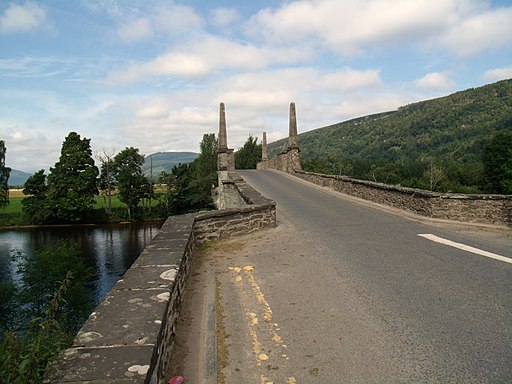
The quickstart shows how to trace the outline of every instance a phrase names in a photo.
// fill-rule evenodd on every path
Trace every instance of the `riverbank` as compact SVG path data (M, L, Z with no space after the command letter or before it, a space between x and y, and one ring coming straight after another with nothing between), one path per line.
M111 203L112 207L111 214L107 214L104 196L97 196L94 210L89 218L87 218L81 223L51 224L44 225L99 225L157 220L165 220L166 216L161 218L158 209L159 199L153 199L151 203L152 212L148 212L150 207L140 207L141 213L135 220L128 220L127 206L119 200L118 196L114 195L111 199ZM0 229L6 229L31 228L35 226L30 223L28 216L23 211L22 201L26 197L19 189L14 195L10 190L10 196L9 203L4 209L0 209Z

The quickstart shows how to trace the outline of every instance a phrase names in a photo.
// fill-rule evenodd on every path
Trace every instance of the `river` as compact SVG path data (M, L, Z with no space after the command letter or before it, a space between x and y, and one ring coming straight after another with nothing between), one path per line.
M92 267L94 275L93 287L96 304L105 298L107 294L124 273L132 264L145 247L158 232L163 222L153 223L138 223L97 226L66 226L44 227L10 230L0 230L0 281L9 280L17 281L16 268L11 258L12 251L20 250L26 255L31 255L42 246L54 244L63 239L78 245L88 265Z

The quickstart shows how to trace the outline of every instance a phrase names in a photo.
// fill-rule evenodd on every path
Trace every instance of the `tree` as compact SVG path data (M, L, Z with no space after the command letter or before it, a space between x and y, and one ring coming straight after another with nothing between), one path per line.
M22 201L23 210L30 218L31 223L38 224L44 224L51 221L54 217L51 207L47 198L48 190L46 182L46 175L44 174L44 170L40 170L28 178L24 186L23 193L27 196Z
M108 152L104 149L103 154L98 154L97 157L101 163L101 169L99 183L99 189L105 192L104 197L106 201L106 211L108 215L112 214L112 200L111 202L112 189L115 185L115 180L113 166L113 158L114 152Z
M9 192L8 181L10 174L11 169L5 166L5 158L6 148L3 140L0 140L0 208L5 208L9 201Z
M201 142L200 143L200 155L193 161L194 167L194 171L197 177L211 177L212 174L216 176L217 168L217 140L214 133L210 133L208 134L204 134Z
M197 210L207 208L211 208L213 203L211 196L212 187L217 184L217 141L213 133L203 134L203 138L200 144L200 154L190 165L191 178L189 184L189 204L190 210Z
M256 169L257 163L261 161L262 153L261 143L259 146L257 143L257 137L252 137L254 136L250 135L242 148L235 152L235 169Z
M436 166L433 161L431 161L430 166L426 172L425 173L425 177L428 179L430 187L430 191L433 191L437 190L439 184L442 180L446 178L446 173L444 169L440 166Z
M98 177L99 173L98 169L95 165L90 144L90 139L81 139L79 134L75 132L70 132L63 142L60 159L50 171L48 178L48 193L47 197L57 220L61 222L77 222L83 220L93 209L95 202L95 197L98 193Z
M190 186L192 177L191 174L191 168L189 164L180 164L173 167L171 173L162 172L160 176L159 181L161 184L166 185L166 192L164 196L164 213L168 215L175 214L182 214L192 211L194 208L191 198L193 192Z
M76 330L90 313L94 304L92 292L88 286L93 278L91 268L87 266L77 244L71 244L61 239L57 244L44 246L30 256L15 251L14 257L18 266L18 274L22 281L19 298L28 319L40 316L47 310L48 298L52 296L61 282L65 279L68 272L72 273L74 278L64 297L65 301L61 304L59 318L60 323L69 330Z
M131 147L127 148L115 155L113 163L113 170L119 191L119 199L128 206L128 215L131 220L140 202L148 193L150 186L149 182L144 175L142 167L144 163L144 156L140 154L138 149Z
M168 186L163 199L160 205L161 212L165 214L180 214L214 207L211 195L211 188L217 184L217 141L214 133L204 134L200 146L201 153L191 164L181 164L173 167L171 173L162 172L159 179L160 183Z
M91 270L86 264L77 246L62 241L54 246L47 246L38 250L32 255L26 255L16 251L14 255L19 280L16 285L7 286L9 292L2 292L0 304L7 313L0 325L0 367L2 383L41 383L48 365L62 349L68 347L77 331L93 308L94 302L90 286L92 277ZM6 319L11 320L10 324L5 323ZM2 289L6 287L3 283Z
M484 187L487 192L505 194L512 194L512 131L503 131L496 134L493 139L484 149L482 155L482 160L484 164Z

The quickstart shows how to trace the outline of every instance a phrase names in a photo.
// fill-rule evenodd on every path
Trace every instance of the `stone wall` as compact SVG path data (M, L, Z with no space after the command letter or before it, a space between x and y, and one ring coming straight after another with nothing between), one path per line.
M257 164L257 170L268 169L274 169L293 174L296 171L301 170L299 155L300 151L299 149L288 149L287 151L282 153L271 159L261 162Z
M91 315L76 337L71 347L63 352L55 365L49 372L46 382L57 383L148 383L154 384L166 382L164 377L175 343L175 329L180 310L191 258L195 244L207 241L233 237L276 226L276 203L265 198L234 174L231 178L246 205L234 208L169 217L159 232L104 300Z
M302 171L300 165L299 150L289 150L271 159L259 163L257 168L279 170L293 175L318 185L324 186L351 196L401 209L431 218L452 220L464 222L512 226L512 195L477 195L455 194L444 194L411 188L407 188L362 180L353 179L349 177L320 174Z
M512 226L512 195L477 195L455 194L444 194L411 188L407 188L362 180L353 179L348 177L328 175L307 172L300 170L296 170L291 174L318 185L325 186L337 191L366 200L398 208L431 218L452 220L470 223L476 223Z

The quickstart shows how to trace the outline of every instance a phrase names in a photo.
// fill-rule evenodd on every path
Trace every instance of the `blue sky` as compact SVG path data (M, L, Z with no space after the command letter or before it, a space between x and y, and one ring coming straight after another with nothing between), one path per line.
M53 166L57 160L64 137L73 130L90 139L94 152L119 151L128 146L137 147L145 155L160 151L198 151L203 133L218 132L219 102L225 102L228 130L228 146L235 149L241 147L250 133L259 137L266 130L269 142L287 136L289 102L296 102L299 133L359 116L396 109L400 106L512 77L512 2L476 0L369 0L237 1L193 0L189 1L81 0L10 1L0 0L0 138L6 142L6 166L29 172Z

